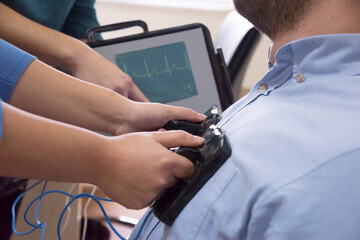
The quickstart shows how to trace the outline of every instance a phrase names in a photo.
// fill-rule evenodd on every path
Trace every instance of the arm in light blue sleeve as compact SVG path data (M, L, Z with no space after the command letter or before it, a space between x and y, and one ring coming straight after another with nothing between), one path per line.
M3 128L3 114L2 101L0 101L0 142L2 138Z
M8 43L0 38L0 97L4 102L8 102L16 84L18 80L23 73L31 62L35 59L35 57Z
M26 69L31 62L35 59L35 57L21 50L1 39L0 40L0 99L5 102L8 102L16 84L18 80L22 74ZM3 130L3 109L0 101L0 141L2 136Z

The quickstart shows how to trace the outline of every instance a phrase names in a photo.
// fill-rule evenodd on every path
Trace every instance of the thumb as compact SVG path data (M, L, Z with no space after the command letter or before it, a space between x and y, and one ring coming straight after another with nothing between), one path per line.
M181 107L170 106L166 106L169 119L170 120L176 119L179 120L186 120L192 122L200 122L205 120L206 119L206 115L202 114L187 108Z
M204 143L204 138L198 136L192 135L184 131L180 130L175 130L177 131L163 131L153 132L152 135L153 139L163 145L164 147L171 148L180 146L195 147L199 146Z
M132 100L139 102L149 102L149 101L146 97L141 91L134 83L131 87L131 88L129 92L129 98Z

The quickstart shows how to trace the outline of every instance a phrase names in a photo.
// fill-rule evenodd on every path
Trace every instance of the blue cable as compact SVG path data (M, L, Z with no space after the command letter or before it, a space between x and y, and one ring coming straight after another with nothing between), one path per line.
M41 225L42 224L39 220L38 218L38 214L41 203L42 198L40 198L38 202L38 204L35 211L35 220L38 225ZM42 189L41 194L44 193L48 182L46 181L45 180L44 185ZM46 223L42 223L44 224Z
M45 233L45 231L46 223L41 223L38 218L38 214L40 207L42 198L40 198L37 205L35 212L35 220L38 225L39 226L40 226L42 230L42 234L41 235L40 240L43 240ZM44 193L47 186L48 181L45 181L41 193ZM24 218L26 221L25 217Z
M62 219L67 209L72 203L75 200L79 198L83 198L88 197L86 198L91 198L96 201L96 202L99 206L106 220L110 227L119 238L123 240L127 240L121 236L116 230L111 223L111 222L106 213L106 212L103 207L99 201L100 200L104 201L113 202L112 200L104 198L94 196L89 194L83 193L75 196L68 193L62 191L52 190L53 191L49 191L45 192L34 199L32 201L28 206L25 211L25 219L27 219L27 214L32 205L39 199L48 194L53 193L59 193L65 195L66 195L72 198L69 202L65 207L62 212L59 219L57 232L58 236L58 239L61 240L60 231L60 227ZM43 226L38 226L34 225L27 221L27 223L31 225L35 228L39 228Z
M113 202L112 200L104 198L91 195L86 193L82 193L75 196L65 192L56 190L49 191L45 192L45 187L46 189L47 182L44 183L43 189L41 194L34 199L32 201L28 206L25 211L24 216L25 222L34 228L26 232L21 233L16 231L15 226L15 207L18 202L23 196L27 192L34 188L34 187L38 185L43 181L39 181L27 189L21 194L19 196L15 201L12 207L12 226L14 234L22 235L26 235L32 233L36 229L41 228L42 230L41 240L43 239L45 230L46 223L41 223L38 219L38 213L40 206L41 200L45 195L53 193L59 193L68 196L72 198L67 204L64 208L59 218L57 229L58 240L61 240L60 228L62 219L67 209L75 200L82 198L91 198L97 203L101 210L109 226L116 235L122 240L127 240L119 234L116 230L112 224L105 210L99 200ZM38 204L35 213L35 218L37 225L31 223L27 218L28 211L31 207L38 200ZM146 216L143 222L135 239L137 240L141 233L148 219L152 212L152 208Z
M86 197L91 198L97 203L101 210L109 226L116 235L122 240L126 240L126 238L122 237L120 233L117 232L117 231L112 224L110 219L109 219L107 214L101 203L100 204L99 199L111 202L113 202L113 201L109 199L105 199L88 194L84 193L77 195L73 197L65 207L59 218L57 230L58 236L58 240L61 240L60 230L61 224L62 219L67 209L72 203L74 201L79 198L84 198ZM135 239L136 240L137 240L141 233L149 217L153 211L153 209L151 209L147 214L143 222Z
M154 209L150 209L147 214L139 230L137 235L136 236L134 240L137 240L141 233L150 215L152 214L153 210Z
M32 189L41 183L43 181L39 181L37 182L27 189L17 197L12 206L11 212L12 216L12 229L15 234L20 235L25 235L29 234L35 230L35 229L39 228L38 226L34 227L30 230L26 232L18 232L15 227L15 221L16 217L15 208L17 204L24 195L24 194Z
M82 193L73 197L65 207L62 212L59 219L58 224L57 230L58 236L58 240L61 240L60 231L61 222L66 210L72 203L74 201L77 199L81 198L85 198L85 197L93 199L98 205L100 208L109 226L116 235L122 240L126 240L126 238L122 237L117 231L112 224L109 218L108 217L106 212L101 203L99 202L98 197L89 194L83 193Z

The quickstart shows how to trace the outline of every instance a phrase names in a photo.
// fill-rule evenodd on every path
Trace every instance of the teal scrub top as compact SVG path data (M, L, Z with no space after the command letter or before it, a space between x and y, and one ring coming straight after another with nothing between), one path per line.
M96 15L96 11L94 7L95 0L19 0L1 0L4 4L26 17L45 26L59 31L63 33L79 39L85 39L87 29L95 27L99 25Z

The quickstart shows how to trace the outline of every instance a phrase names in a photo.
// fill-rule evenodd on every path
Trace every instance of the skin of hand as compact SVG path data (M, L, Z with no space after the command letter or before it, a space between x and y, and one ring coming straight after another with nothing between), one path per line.
M131 78L123 72L117 66L106 59L96 52L83 42L67 35L39 24L17 13L2 3L0 3L0 34L1 38L26 51L37 57L42 61L56 68L65 70L74 76L80 79L108 88L124 96L136 101L149 101L137 87L133 82Z
M125 97L135 101L144 102L148 102L148 100L145 96L135 84L130 77L122 71L116 65L112 63L90 48L86 49L85 48L80 52L73 57L73 61L69 61L68 68L74 77L108 88L120 94Z
M204 120L206 116L189 109L161 104L151 103L141 103L130 100L108 89L82 81L54 69L38 60L34 60L27 68L18 81L15 87L9 103L14 106L37 115L78 126L91 130L105 132L115 135L137 131L157 130L165 125L167 121L175 119L192 121L197 122Z
M202 144L203 140L185 133L174 132L156 133L145 133L112 137L105 137L87 130L66 124L67 123L96 131L102 131L117 135L128 132L157 129L162 127L169 120L180 119L198 122L204 120L205 116L188 109L157 104L133 102L108 89L84 82L54 69L36 59L22 75L17 84L10 100L11 105L38 115L27 113L4 103L4 130L0 146L0 175L3 176L60 181L95 183L116 201L130 208L140 208L147 205L168 187L175 183L177 178L188 177L192 174L192 164L187 159L172 152L166 148L182 145L195 146ZM80 78L94 77L92 81L106 78L99 75L103 70L114 76L110 84L106 83L106 87L112 88L135 100L147 100L129 82L128 75L125 86L114 86L124 74L117 67L103 59L82 42L43 26L23 17L0 3L0 26L0 34L3 39L33 54L51 66L67 68ZM79 66L71 56L82 56L81 60L90 59L88 63ZM65 122L60 123L49 119ZM50 118L46 119L38 116Z
M193 172L193 164L187 159L169 150L168 148L180 146L199 146L204 142L203 138L193 136L182 131L173 131L136 133L113 137L107 137L84 129L31 114L2 102L4 112L3 125L3 133L0 143L0 176L59 181L92 183L100 187L113 200L129 208L139 209L149 205L152 201L180 178L189 178Z
M27 68L18 81L10 99L10 104L2 103L4 108L3 135L0 144L0 176L74 182L86 182L95 184L116 201L129 208L141 208L146 206L167 188L174 184L178 178L188 178L192 173L192 165L189 160L168 150L169 147L183 146L197 146L203 143L203 139L183 132L140 133L115 137L106 137L85 129L108 132L117 135L129 132L156 129L160 128L168 121L174 119L180 119L192 121L203 121L205 116L189 109L152 103L141 103L130 100L108 89L82 81L54 69L38 60L34 60ZM83 128L71 126L76 125ZM60 121L54 121L47 118Z
M167 149L178 146L198 146L202 144L205 139L193 136L182 131L165 131L163 132L140 133L128 134L113 138L109 141L108 150L106 151L107 157L103 158L104 161L99 162L100 166L99 169L107 169L97 174L95 182L110 198L131 209L140 209L150 205L152 201L162 194L168 188L174 185L180 179L185 179L192 176L194 169L193 164L187 159ZM118 161L120 156L123 161Z
M176 119L179 120L186 120L192 122L198 122L203 121L206 117L205 115L196 112L190 109L182 107L171 106L163 104L151 103L142 103L131 101L122 109L121 116L126 116L126 118L121 120L121 124L116 128L114 135L119 135L125 133L154 130L158 130L164 126L168 121Z

